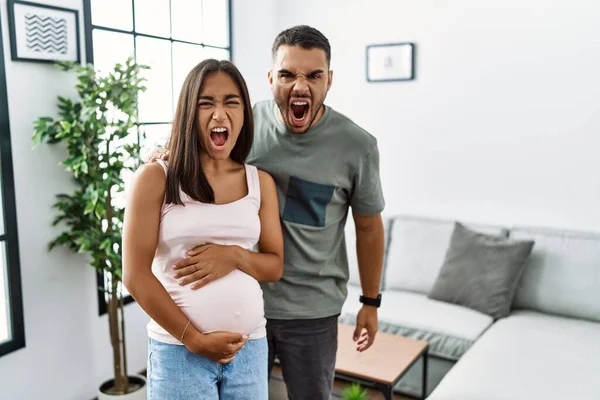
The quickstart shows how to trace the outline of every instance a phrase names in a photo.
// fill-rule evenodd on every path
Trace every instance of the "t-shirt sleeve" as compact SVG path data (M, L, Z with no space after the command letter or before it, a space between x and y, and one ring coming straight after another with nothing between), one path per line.
M257 139L256 141L257 130L260 129L259 122L262 119L256 117L259 105L256 103L252 106L254 117L254 137L253 144L248 155L247 156L245 161L246 163L251 165L255 165L256 161L256 153Z
M256 161L256 152L255 150L256 142L254 142L247 156L245 161L246 163L251 165L255 165Z
M354 213L361 215L375 215L381 213L385 207L385 203L381 183L379 169L379 153L376 143L369 152L360 159L354 181L350 204Z

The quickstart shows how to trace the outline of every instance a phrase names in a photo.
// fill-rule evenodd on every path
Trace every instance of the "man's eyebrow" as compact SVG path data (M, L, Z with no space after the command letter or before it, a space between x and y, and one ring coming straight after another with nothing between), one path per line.
M277 72L280 74L285 74L296 75L290 71L286 69L282 69ZM319 69L313 71L306 75L321 74L325 72L325 71L321 69Z

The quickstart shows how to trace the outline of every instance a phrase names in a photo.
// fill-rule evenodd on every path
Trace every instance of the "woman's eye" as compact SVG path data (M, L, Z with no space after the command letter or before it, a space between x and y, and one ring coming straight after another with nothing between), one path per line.
M232 106L236 106L240 105L240 103L236 101L229 101L231 102L227 102L226 105Z
M204 107L204 108L212 106L212 103L206 102L200 102L199 105L200 107Z

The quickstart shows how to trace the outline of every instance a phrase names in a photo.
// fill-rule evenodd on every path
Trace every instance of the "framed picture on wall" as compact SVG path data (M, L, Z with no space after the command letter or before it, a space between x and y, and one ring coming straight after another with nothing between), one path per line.
M8 6L11 52L11 60L18 61L51 62L62 61L71 61L80 63L79 25L78 10L64 8L35 3L13 0L8 0Z
M380 44L367 46L366 53L366 60L367 82L385 82L413 80L415 76L414 69L415 66L414 43L394 43L392 44Z

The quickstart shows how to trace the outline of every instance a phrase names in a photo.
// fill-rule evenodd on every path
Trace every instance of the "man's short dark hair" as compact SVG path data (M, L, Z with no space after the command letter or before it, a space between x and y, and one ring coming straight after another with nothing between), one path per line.
M298 46L308 50L316 48L324 51L326 55L328 65L330 64L331 56L331 48L328 39L318 30L309 26L303 25L299 25L282 31L275 39L272 48L272 57L275 59L277 52L281 46Z

